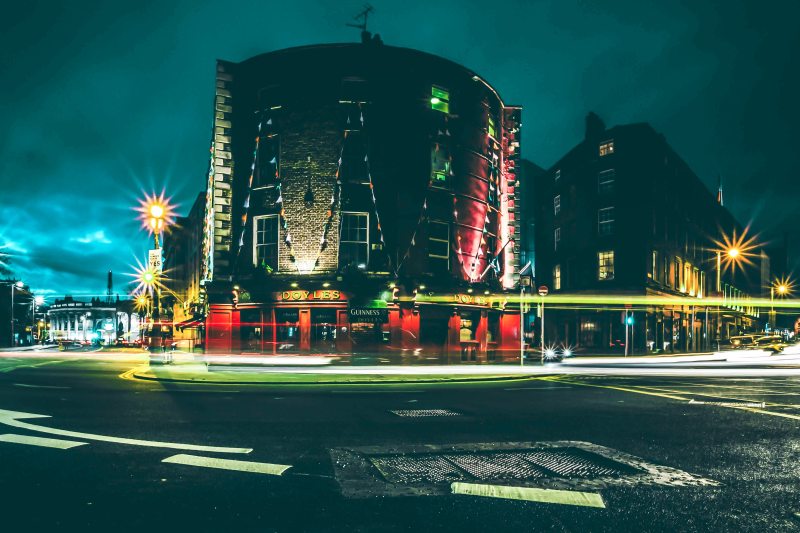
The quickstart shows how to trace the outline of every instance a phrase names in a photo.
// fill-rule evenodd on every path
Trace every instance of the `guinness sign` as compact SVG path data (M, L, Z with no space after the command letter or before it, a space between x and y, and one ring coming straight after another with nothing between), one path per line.
M388 323L388 308L350 307L348 310L348 315L350 323Z

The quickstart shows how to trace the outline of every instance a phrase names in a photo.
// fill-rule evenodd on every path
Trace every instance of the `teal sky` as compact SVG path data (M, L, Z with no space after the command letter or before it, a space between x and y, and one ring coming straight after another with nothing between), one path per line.
M0 186L0 245L4 260L16 275L44 294L103 295L107 269L115 272L115 292L126 293L123 273L144 256L149 240L134 219L135 200L144 193L165 190L185 213L204 182L211 125L215 58L239 61L263 52L299 45L358 40L358 31L343 25L362 7L362 1L228 1L46 2L34 0L5 6L0 29ZM609 1L499 2L406 0L402 2L373 0L376 11L369 24L388 44L416 48L452 59L480 73L499 90L506 102L524 105L523 155L546 168L582 138L584 114L593 109L610 125L648 120L661 132L711 189L715 188L718 173L724 177L726 204L743 224L752 221L764 240L779 239L789 230L793 248L800 246L795 210L800 199L795 181L800 158L796 143L800 115L798 3L771 2L671 2Z

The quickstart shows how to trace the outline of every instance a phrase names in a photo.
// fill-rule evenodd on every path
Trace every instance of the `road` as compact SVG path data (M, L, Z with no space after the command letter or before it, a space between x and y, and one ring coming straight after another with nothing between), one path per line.
M106 359L88 352L83 360L43 354L33 359L0 357L0 520L14 531L63 530L330 531L532 531L788 531L800 529L800 438L800 378L794 376L738 377L629 375L558 375L480 383L298 386L228 385L136 381L119 377L142 361L128 354ZM513 495L477 487L523 487ZM475 490L494 492L495 497L474 495ZM536 473L536 460L548 467Z

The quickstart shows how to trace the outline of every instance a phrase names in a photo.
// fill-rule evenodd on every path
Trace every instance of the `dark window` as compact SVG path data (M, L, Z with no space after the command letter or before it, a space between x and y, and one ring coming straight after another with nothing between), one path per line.
M369 215L366 213L360 213L342 212L339 254L339 263L340 267L352 264L356 265L359 269L366 269L368 265L368 254L369 244L368 223Z
M598 233L601 235L609 235L613 234L614 228L614 207L608 207L598 210Z
M449 227L448 223L430 220L428 226L429 237L428 240L428 256L435 259L448 260L450 248Z
M450 188L452 171L451 166L451 157L448 149L437 143L432 149L431 156L431 186L441 188Z
M269 271L273 271L278 269L278 254L279 224L277 215L254 217L254 238L253 242L254 248L254 263L257 268L263 268Z
M608 193L613 192L615 184L615 169L610 169L600 172L598 175L598 193Z
M278 134L269 132L265 134L262 128L262 135L260 139L258 152L256 169L254 174L253 187L263 187L272 185L277 181L280 170L280 140Z

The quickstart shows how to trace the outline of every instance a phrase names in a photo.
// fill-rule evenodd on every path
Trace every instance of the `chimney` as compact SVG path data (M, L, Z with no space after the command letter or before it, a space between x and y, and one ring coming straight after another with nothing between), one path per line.
M591 139L593 140L598 138L606 131L606 126L603 120L594 112L589 112L586 117L586 122L585 137L587 140Z

